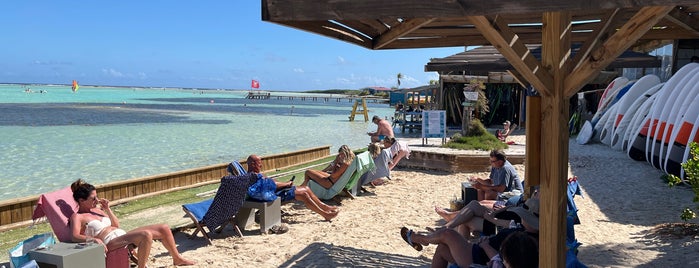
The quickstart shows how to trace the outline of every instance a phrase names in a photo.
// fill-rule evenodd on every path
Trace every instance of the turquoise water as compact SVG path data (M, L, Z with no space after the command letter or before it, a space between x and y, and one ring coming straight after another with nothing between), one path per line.
M71 93L69 86L30 86L34 93L25 93L22 85L0 85L0 165L3 171L0 175L0 200L37 194L64 187L79 177L96 184L159 174L242 159L252 153L264 155L286 152L329 144L333 153L344 143L353 148L365 147L369 140L365 133L376 129L374 124L361 120L347 121L353 103L347 101L255 100L244 99L246 92L184 90L81 87L77 93ZM386 104L369 103L370 115L392 116L393 110ZM284 93L286 95L313 95L306 93ZM49 91L42 95L39 90Z

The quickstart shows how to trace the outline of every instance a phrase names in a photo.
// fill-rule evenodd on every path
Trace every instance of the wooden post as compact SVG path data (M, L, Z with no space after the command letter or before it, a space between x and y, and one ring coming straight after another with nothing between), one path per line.
M539 267L565 267L566 247L565 239L566 233L566 194L568 162L568 145L569 135L567 125L569 113L568 109L569 103L565 93L564 83L568 68L568 63L571 47L570 37L571 15L567 12L544 12L542 22L542 65L553 77L553 84L549 91L550 94L543 96L541 104L542 125L541 132L542 152L541 165L541 190L539 248Z
M526 167L525 172L526 196L531 196L530 187L540 185L541 179L540 171L541 147L541 96L526 96L526 118L525 122L526 126L526 150L525 155Z

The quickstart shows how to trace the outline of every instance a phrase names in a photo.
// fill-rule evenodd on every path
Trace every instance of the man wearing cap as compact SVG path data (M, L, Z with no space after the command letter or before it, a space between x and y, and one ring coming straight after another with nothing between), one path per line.
M382 140L386 137L393 137L394 135L393 129L388 121L384 119L381 119L378 115L377 117L376 115L372 117L372 122L377 125L377 130L374 132L370 132L366 133L371 137L371 142L378 142Z
M507 209L520 217L521 227L510 228L499 231L498 234L481 238L478 243L473 244L467 241L463 236L453 229L447 228L440 229L427 235L418 234L405 227L401 228L401 235L406 242L415 249L419 251L425 246L432 244L438 245L432 259L432 263L431 267L446 267L450 263L455 263L460 267L468 267L472 264L476 264L487 265L488 261L496 255L501 246L503 241L510 235L516 232L523 232L532 237L538 241L539 224L538 219L538 214L539 204L538 199L530 199L528 208L516 207ZM532 259L539 256L531 256Z

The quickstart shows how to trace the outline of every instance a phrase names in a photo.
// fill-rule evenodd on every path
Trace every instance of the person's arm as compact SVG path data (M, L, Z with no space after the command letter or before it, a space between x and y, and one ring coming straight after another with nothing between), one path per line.
M80 233L82 225L81 218L79 214L77 213L73 213L69 220L69 223L71 231L71 238L72 242L83 242L86 240L86 236L81 234Z
M497 213L495 212L492 212L484 214L483 218L488 221L498 226L505 228L509 228L509 225L510 221L508 220L498 219L493 216Z
M485 237L480 240L478 244L484 251L490 260L493 257L498 254L498 251L492 247L489 243L489 241L488 237Z
M101 197L98 201L100 204L102 209L107 215L109 217L113 227L120 228L118 219L112 211L109 204L109 200L102 198Z

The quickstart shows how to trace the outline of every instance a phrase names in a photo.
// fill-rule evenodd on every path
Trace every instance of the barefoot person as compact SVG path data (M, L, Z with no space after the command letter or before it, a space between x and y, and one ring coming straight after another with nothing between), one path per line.
M70 221L70 226L72 233L72 240L75 242L85 242L88 234L98 243L103 244L107 250L114 250L133 244L137 246L138 268L145 268L148 260L152 244L154 239L160 240L173 258L173 264L177 266L194 265L196 262L185 259L178 251L171 231L168 225L162 224L151 225L137 228L128 232L119 228L119 222L117 218L111 210L108 200L104 199L98 198L96 190L94 186L80 179L71 184L73 197L78 204L78 211L71 216Z
M377 130L373 132L369 132L367 133L371 138L371 142L379 142L383 140L384 138L389 137L393 137L394 135L393 129L389 121L384 119L381 119L378 115L377 117L376 115L372 117L372 122L377 125Z
M327 189L331 188L347 169L354 159L355 155L353 151L346 145L342 145L338 150L338 154L331 164L322 170L316 170L310 169L305 171L305 177L302 186L308 186L308 181L312 180Z
M339 208L328 205L319 200L317 196L306 186L294 186L293 181L285 182L279 182L275 180L275 183L277 187L276 194L281 198L281 202L296 200L303 202L306 207L317 213L329 221L336 217L339 213ZM247 158L248 172L251 172L261 174L262 166L262 159L256 155L251 155Z

